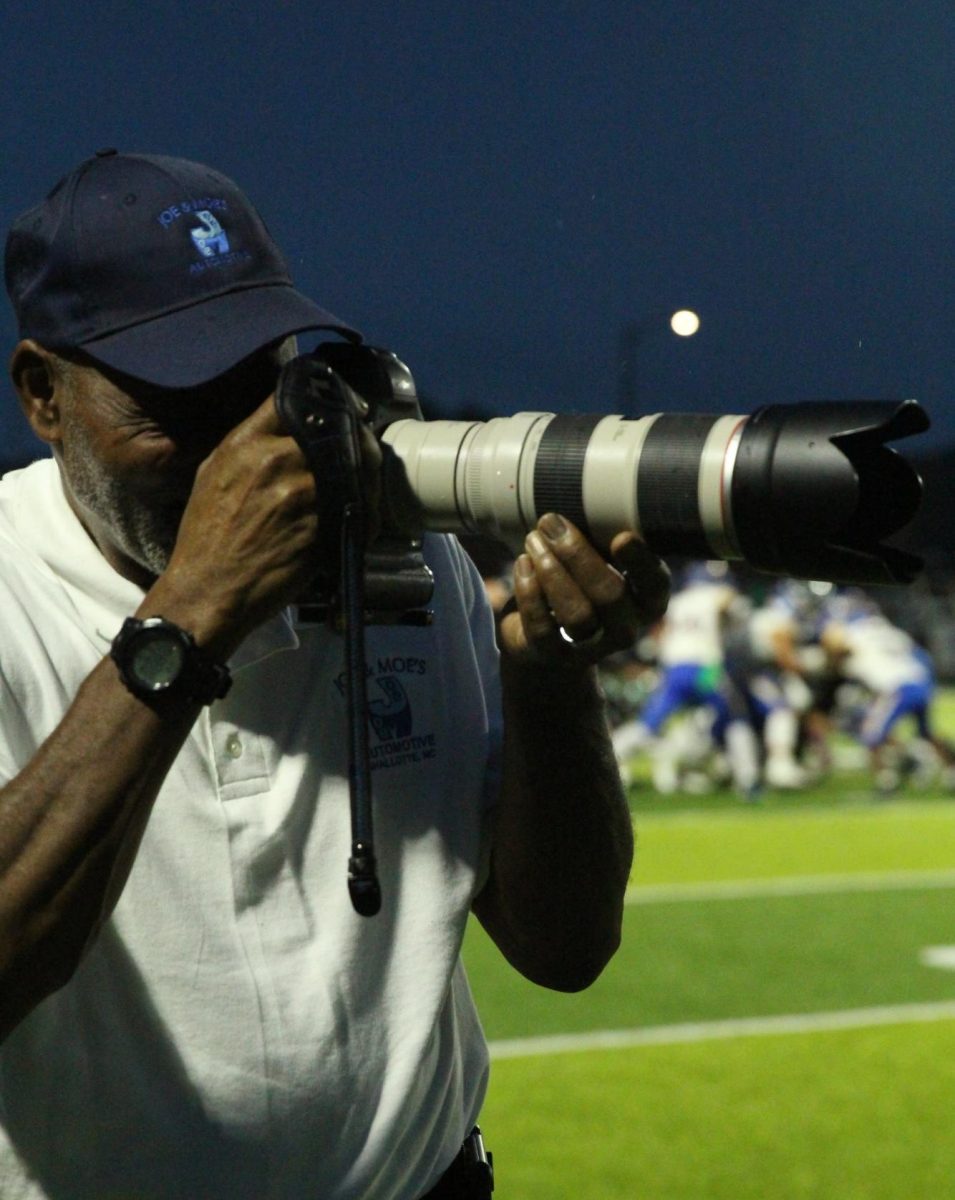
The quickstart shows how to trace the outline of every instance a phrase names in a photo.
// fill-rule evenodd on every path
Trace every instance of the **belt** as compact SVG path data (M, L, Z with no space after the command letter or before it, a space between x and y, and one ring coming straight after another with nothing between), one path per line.
M494 1187L493 1155L486 1151L480 1128L475 1126L451 1165L433 1188L420 1200L490 1200Z

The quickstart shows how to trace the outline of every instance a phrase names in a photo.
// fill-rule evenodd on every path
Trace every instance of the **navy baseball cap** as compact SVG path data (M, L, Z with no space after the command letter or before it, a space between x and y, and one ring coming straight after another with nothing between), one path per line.
M283 257L255 208L234 182L208 166L178 158L102 150L65 176L43 201L15 220L6 242L5 281L23 338L32 338L51 349L81 349L93 359L128 375L165 387L186 388L209 381L270 342L304 330L328 328L359 342L362 336L295 289Z

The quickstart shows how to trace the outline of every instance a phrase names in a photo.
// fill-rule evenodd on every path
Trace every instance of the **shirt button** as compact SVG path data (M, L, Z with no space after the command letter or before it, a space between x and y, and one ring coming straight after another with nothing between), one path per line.
M237 759L241 757L243 753L243 748L241 740L236 733L231 733L226 742L226 753L233 759Z

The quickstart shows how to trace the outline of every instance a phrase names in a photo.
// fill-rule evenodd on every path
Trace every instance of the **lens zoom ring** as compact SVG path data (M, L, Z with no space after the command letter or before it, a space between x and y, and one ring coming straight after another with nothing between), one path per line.
M548 512L557 512L565 516L586 534L588 527L583 500L583 471L587 448L594 429L604 416L591 415L557 415L548 424L541 438L535 459L533 492L535 511L538 516Z
M661 546L669 554L708 558L713 553L705 537L699 511L698 484L703 449L708 435L718 417L707 415L661 414L649 430L641 452L637 473L637 506L641 531L650 547Z

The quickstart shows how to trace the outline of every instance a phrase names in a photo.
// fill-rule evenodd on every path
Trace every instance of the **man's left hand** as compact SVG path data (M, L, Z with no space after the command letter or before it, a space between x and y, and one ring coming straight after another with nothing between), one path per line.
M658 620L665 612L669 596L669 570L634 533L619 533L609 547L616 566L607 561L571 522L555 514L545 514L525 539L525 553L519 556L514 565L514 592L516 608L501 620L498 636L502 653L516 663L568 668L590 666L611 653L631 647L640 631Z

